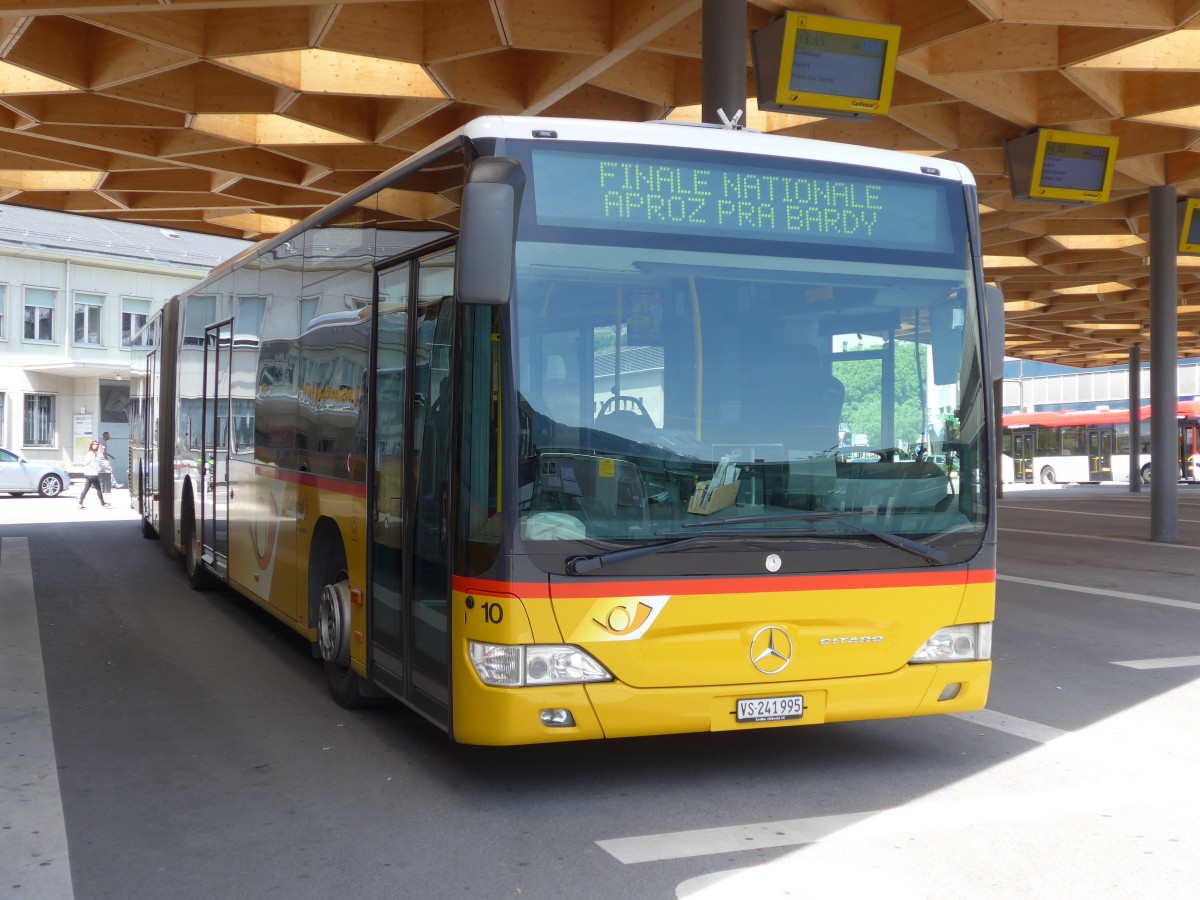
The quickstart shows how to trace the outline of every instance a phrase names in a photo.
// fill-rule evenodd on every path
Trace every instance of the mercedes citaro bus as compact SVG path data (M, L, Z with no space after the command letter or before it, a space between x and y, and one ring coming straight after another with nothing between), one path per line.
M976 196L971 173L951 161L716 127L491 116L474 121L295 226L226 263L151 319L133 366L132 483L144 533L183 557L193 586L222 582L306 637L322 660L334 698L346 707L391 695L463 743L516 744L671 733L758 729L981 709L988 694L995 580L994 435Z

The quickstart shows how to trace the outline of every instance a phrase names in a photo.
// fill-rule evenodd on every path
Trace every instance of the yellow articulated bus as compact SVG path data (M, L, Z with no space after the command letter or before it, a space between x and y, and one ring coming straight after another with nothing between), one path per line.
M191 584L224 583L305 636L322 658L334 698L347 707L391 695L463 743L504 745L686 732L758 729L981 709L987 700L995 583L994 442L991 382L974 179L954 162L724 128L491 116L473 122L306 220L227 263L152 319L133 367L133 487L144 534L185 559Z

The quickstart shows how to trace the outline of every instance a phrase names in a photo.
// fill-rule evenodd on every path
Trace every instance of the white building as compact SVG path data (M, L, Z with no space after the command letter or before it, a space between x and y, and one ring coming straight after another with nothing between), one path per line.
M127 462L130 345L137 331L166 300L205 277L213 266L249 247L247 241L0 204L0 446L35 460L56 462L77 475L90 438L109 431L115 482L125 483Z

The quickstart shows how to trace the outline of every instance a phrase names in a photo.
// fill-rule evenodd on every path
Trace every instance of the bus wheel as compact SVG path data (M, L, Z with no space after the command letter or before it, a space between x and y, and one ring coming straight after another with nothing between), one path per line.
M333 697L341 707L351 709L366 706L369 701L364 691L362 679L350 668L350 593L348 579L344 569L330 565L331 572L327 573L320 600L318 615L318 648L324 663L325 674Z
M145 479L142 467L139 463L138 478L138 501L136 507L139 512L141 520L141 529L142 537L149 540L157 538L157 531L151 524L148 517L150 513L149 503L146 499L145 486ZM131 494L131 506L133 506L133 499Z
M1047 466L1040 471L1040 480L1042 484L1056 484L1056 479L1054 471L1051 467Z
M1148 463L1142 467L1140 472L1142 481L1145 485L1151 483L1151 468L1152 464Z
M182 526L185 557L185 566L189 582L194 591L204 591L210 589L213 585L212 577L204 568L200 558L201 552L200 538L195 527L194 505L189 493L185 498L183 504Z

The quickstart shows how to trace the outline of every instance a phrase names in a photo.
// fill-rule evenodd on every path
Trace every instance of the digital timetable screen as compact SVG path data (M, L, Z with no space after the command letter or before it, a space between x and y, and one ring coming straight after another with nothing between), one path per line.
M1044 187L1084 191L1101 191L1104 186L1108 168L1109 147L1097 146L1051 140L1046 142L1040 174L1039 184Z
M863 118L887 113L890 106L900 39L900 27L889 23L867 22L801 12L787 12L751 35L756 91L760 109Z
M1005 154L1011 192L1014 199L1086 204L1104 203L1109 200L1117 156L1118 140L1117 136L1080 133L1057 130L1039 129L1005 142Z
M1185 199L1178 202L1179 236L1179 252L1186 254L1200 254L1200 199Z
M879 99L884 74L887 43L882 40L854 35L798 30L795 35L794 51L788 85L789 91L849 97Z
M612 153L535 149L532 153L537 225L662 232L721 238L739 238L810 243L841 243L885 249L946 252L954 247L946 183L893 176L845 167L845 174L804 170L802 160L778 167L736 163L728 157L703 162L625 155L616 147Z

